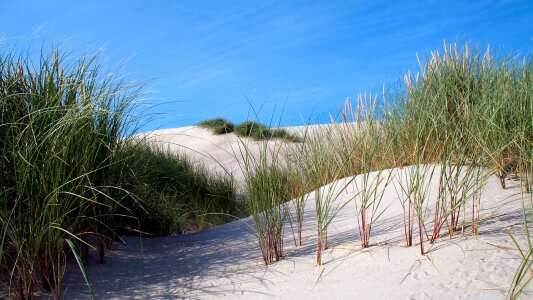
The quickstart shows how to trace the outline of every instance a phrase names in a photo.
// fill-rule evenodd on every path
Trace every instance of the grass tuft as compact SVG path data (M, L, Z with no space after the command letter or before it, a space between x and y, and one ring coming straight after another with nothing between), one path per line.
M215 118L211 119L205 120L199 123L198 126L211 130L214 134L218 135L230 133L234 131L235 129L235 125L230 121L223 118Z
M3 286L9 287L7 296L23 299L32 298L35 290L40 287L53 292L56 298L61 298L61 285L67 257L74 256L87 282L84 266L88 261L89 248L97 248L101 263L118 234L143 231L155 235L171 234L208 227L228 221L235 210L233 179L229 176L209 174L206 170L187 161L184 157L128 139L135 131L138 120L131 111L141 92L138 86L125 84L115 73L103 71L96 56L71 60L54 50L48 54L43 52L36 62L30 53L1 53L0 59L0 279Z
M234 220L236 215L241 215L237 210L234 193L235 185L233 177L228 174L219 174L211 173L201 165L194 164L184 155L141 141L132 143L123 149L125 175L123 181L123 186L140 200L141 206L131 205L133 214L139 222L141 231L157 236L162 236L199 230L222 224ZM130 228L135 226L137 220L125 218ZM130 197L126 199L135 202Z
M270 128L263 124L257 122L251 121L246 121L239 124L235 127L235 135L242 137L247 137L251 138L255 140L260 140L267 139L271 137L271 133Z
M265 125L258 122L252 121L246 121L241 123L236 126L234 131L237 136L243 137L247 137L251 138L255 140L264 140L278 138L290 142L301 142L300 138L296 135L289 132L285 129L279 128L272 129Z

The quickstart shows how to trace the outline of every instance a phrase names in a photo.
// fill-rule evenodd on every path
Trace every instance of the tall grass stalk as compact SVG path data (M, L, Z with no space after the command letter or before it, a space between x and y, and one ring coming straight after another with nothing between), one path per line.
M465 218L468 201L472 201L472 212L471 223L473 234L477 234L478 230L481 188L485 185L490 174L490 170L476 165L475 160L469 158L468 162L460 158L463 155L456 155L460 156L453 161L448 158L440 163L439 184L434 213L433 232L429 242L433 244L440 235L440 231L443 225L447 224L449 236L452 237L456 231L460 229L463 235L465 232ZM463 218L461 225L459 219L461 215L461 209Z
M525 291L526 287L530 285L533 280L533 242L531 232L533 229L533 141L532 137L533 129L533 101L531 101L531 87L533 87L533 73L530 67L529 69L524 69L523 74L528 80L523 81L523 93L521 96L524 101L520 107L518 113L523 116L518 124L517 129L521 134L518 139L517 146L520 151L520 157L518 163L520 174L522 207L523 231L526 240L526 244L521 246L518 242L516 236L510 235L512 240L520 254L520 262L518 265L507 295L508 299L518 299Z
M305 150L299 153L297 157L306 163L304 171L309 173L311 187L314 191L317 226L317 256L316 261L317 265L322 265L322 253L328 247L327 240L328 227L335 216L349 201L341 201L339 198L347 189L353 180L353 176L343 180L345 172L344 165L339 159L334 148L336 144L330 142L337 139L335 134L342 129L341 124L336 124L308 139Z
M369 247L372 226L374 222L376 222L385 210L381 205L386 188L391 183L392 177L392 171L387 169L388 170L382 170L371 173L367 172L360 175L354 181L355 188L358 196L355 200L356 202L356 210L358 214L358 223L361 242L362 247L365 248Z
M340 201L340 196L345 193L348 187L353 180L354 179L336 180L325 186L319 187L314 191L316 211L317 225L317 254L316 261L317 265L322 265L322 252L328 248L328 228L330 224L339 211L351 201Z
M431 183L435 169L435 165L429 163L440 149L440 145L431 139L436 126L435 121L425 108L419 106L419 101L416 97L420 82L407 74L404 80L407 90L407 98L397 104L396 108L392 106L391 115L396 117L394 113L399 111L402 118L401 122L393 121L385 124L387 138L399 131L405 142L412 144L402 148L411 152L404 154L393 154L394 161L398 161L404 164L413 165L397 171L401 174L396 177L395 187L401 201L404 213L404 235L407 248L412 246L412 241L415 217L418 224L421 255L425 253L424 246L424 237L426 233L424 220L426 201L428 197ZM396 138L389 138L388 143L396 142Z
M303 246L303 241L302 232L304 220L305 210L306 205L310 195L307 190L310 180L307 176L303 174L302 169L299 168L293 165L289 164L288 171L290 174L289 184L288 189L290 190L289 197L294 195L293 205L295 214L297 231L297 239L295 239L295 246Z
M345 110L341 115L343 116L343 132L338 135L344 136L340 141L341 149L352 149L353 153L344 159L348 160L346 174L354 174L361 173L354 180L354 187L356 192L355 203L361 244L363 248L369 247L372 226L385 210L381 205L385 191L392 179L390 169L385 169L388 165L387 158L389 154L390 145L384 142L383 130L377 120L378 113L377 96L367 95L359 95L357 107L354 111L348 101Z
M526 242L525 246L520 244L515 235L509 234L520 255L520 261L510 286L507 297L509 299L517 299L524 293L526 288L533 280L533 241L531 235L533 228L533 193L527 191L527 187L523 187L521 192L522 208L523 228ZM527 166L527 169L522 169L521 178L522 185L529 184L530 178L526 177L533 172L533 145L528 145L532 149L528 159L523 161L522 160L523 166Z
M264 263L268 265L275 261L280 260L283 256L283 237L284 227L290 213L287 201L287 191L290 177L280 160L280 152L281 147L274 145L274 147L269 147L269 141L262 142L259 157L254 156L250 147L246 140L241 140L239 147L242 160L241 169L243 171L245 179L245 191L247 207L251 215L256 227L258 242Z

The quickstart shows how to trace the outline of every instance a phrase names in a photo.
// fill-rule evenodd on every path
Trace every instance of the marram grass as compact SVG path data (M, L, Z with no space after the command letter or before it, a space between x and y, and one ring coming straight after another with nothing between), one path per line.
M489 50L483 51L472 49L467 43L463 46L445 44L443 52L431 52L425 60L419 60L420 67L417 74L408 73L402 81L403 87L393 95L369 101L359 101L356 109L347 109L341 113L342 121L329 126L317 135L306 135L302 144L290 150L285 166L290 174L297 174L301 177L288 194L304 195L340 178L393 168L409 168L406 178L399 178L394 173L391 180L404 207L405 238L407 247L413 245L413 234L417 231L421 253L426 253L424 242L434 243L440 238L458 233L466 236L468 227L472 235L479 234L480 191L492 174L497 175L504 189L509 173L521 174L524 192L531 192L531 175L527 161L523 159L530 151L533 138L532 61L527 57L492 55ZM380 191L373 191L373 184L367 180L356 187L356 200L362 244L368 246L370 233L367 229L368 209L379 217L381 210L372 208L373 203L379 208ZM431 223L427 225L427 200L429 196L428 182L435 178L440 184ZM322 194L316 193L317 216L320 224L321 214L328 211L324 206ZM318 257L323 247L327 234L318 226ZM323 224L330 223L327 217Z
M233 132L235 129L235 125L230 121L223 118L214 118L212 119L208 119L203 121L198 124L198 126L211 130L213 133L219 135Z
M8 273L10 292L20 298L31 298L38 284L60 296L60 285L64 270L65 259L73 242L79 245L87 245L89 232L98 239L100 248L104 249L106 241L113 238L113 211L121 205L116 196L124 192L116 184L117 151L122 147L123 138L127 130L129 102L137 97L137 91L117 83L113 76L103 76L95 58L83 59L67 65L62 55L55 51L49 55L43 54L36 63L27 56L9 53L0 56L0 229L3 233L0 251L0 264L2 271Z
M338 211L345 205L354 204L362 247L371 247L371 229L385 208L381 206L382 187L392 183L404 208L405 244L412 247L413 237L417 232L421 254L426 253L425 243L460 234L479 234L479 192L490 175L497 174L502 188L507 188L508 174L518 174L522 187L524 229L528 245L516 244L521 259L509 291L509 298L518 297L532 280L530 196L532 187L533 91L532 60L528 58L492 56L488 49L484 52L472 50L467 46L445 45L443 52L432 52L420 65L417 75L405 75L402 89L378 106L378 99L361 97L355 110L349 105L341 115L342 120L329 126L324 132L304 137L303 142L286 148L267 146L276 137L293 139L285 132L252 122L236 125L236 135L264 141L259 157L253 156L244 138L239 149L245 181L246 204L256 225L259 248L266 265L284 257L283 233L291 215L288 201L293 199L299 233L297 245L302 243L301 231L306 195L314 195L317 214L317 264L322 264L322 252L327 246L327 229ZM30 297L37 286L54 290L58 298L66 256L73 254L82 272L91 238L96 239L103 260L105 251L116 235L128 229L159 235L185 231L227 221L235 211L233 178L212 176L181 157L142 143L132 145L126 134L131 132L130 103L137 99L139 93L102 72L93 59L82 59L76 64L65 64L60 54L54 53L35 62L9 52L0 58L0 229L2 233L0 252L0 267L12 294L22 298ZM437 199L431 220L427 221L428 182L434 178L439 182ZM220 133L227 133L232 126L226 120L211 120L203 125ZM351 201L341 203L337 200L350 184L355 185ZM390 168L408 168L406 179L386 172ZM378 171L378 176L372 178L363 174ZM361 181L354 182L355 176L360 174Z
M138 122L131 112L140 94L140 87L125 84L113 73L102 71L96 57L73 60L54 51L33 60L29 54L10 52L0 55L0 276L2 286L8 287L6 297L31 298L37 289L52 290L57 298L61 298L61 285L67 256L74 256L90 289L89 280L84 268L89 248L97 247L102 263L117 234L142 232L148 235L161 235L199 229L226 222L235 214L233 179L229 176L212 175L202 168L192 164L185 158L150 146L129 136L134 133Z

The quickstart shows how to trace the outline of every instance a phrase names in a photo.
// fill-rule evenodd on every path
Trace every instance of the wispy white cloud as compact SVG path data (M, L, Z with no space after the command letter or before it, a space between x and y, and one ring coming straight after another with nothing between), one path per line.
M46 25L46 23L41 25L36 29L35 30L32 34L33 35L34 35L40 32Z

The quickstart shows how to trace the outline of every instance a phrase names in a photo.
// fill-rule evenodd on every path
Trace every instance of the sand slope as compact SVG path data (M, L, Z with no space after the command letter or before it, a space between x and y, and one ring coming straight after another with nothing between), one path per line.
M263 141L255 141L251 139L241 138L232 133L221 135L213 135L210 130L195 126L189 126L185 127L158 130L138 135L144 138L149 142L162 148L185 154L188 157L194 162L202 165L215 172L229 172L234 175L239 182L243 182L243 176L241 168L243 167L243 158L247 153L258 159L260 153L266 146L269 152L277 152L286 147L294 147L295 143L288 143L278 139L271 140L267 142ZM302 126L284 127L287 131L301 137L314 135L319 131L330 127L330 125L311 125L309 126Z
M386 210L373 227L370 249L360 248L353 198L353 183L337 201L348 204L340 211L329 228L329 248L325 253L321 267L315 265L316 229L313 192L307 201L304 229L304 247L295 247L290 224L285 229L285 259L265 268L258 248L252 221L248 218L196 233L160 238L125 237L125 244L116 243L115 250L108 253L106 264L92 263L86 268L98 299L143 299L150 298L165 299L181 297L203 299L236 298L248 299L269 298L307 299L501 299L505 297L518 263L518 253L511 243L508 232L517 234L523 242L519 183L511 180L507 189L501 189L496 178L490 179L482 194L482 220L479 237L471 237L469 226L465 237L457 235L450 239L444 235L426 254L421 256L415 229L415 247L404 248L401 205L393 185L387 187L382 205ZM212 136L200 129L192 127L179 130L200 135L202 140L217 144L213 149L207 149L200 143L185 139L189 144L212 152L212 156L233 167L235 163L224 151L228 137ZM90 295L79 271L71 264L63 281L66 299L88 298ZM407 176L406 170L395 169L392 173ZM529 292L525 297L532 297L533 293ZM174 137L174 142L182 139Z

